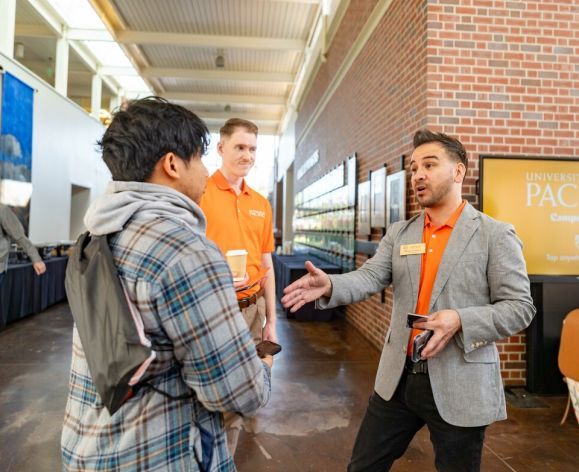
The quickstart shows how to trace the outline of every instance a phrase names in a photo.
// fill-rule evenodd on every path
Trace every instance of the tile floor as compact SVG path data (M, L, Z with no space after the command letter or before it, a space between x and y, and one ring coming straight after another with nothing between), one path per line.
M280 316L279 333L284 349L274 365L272 400L248 426L248 430L241 433L238 451L235 458L240 472L328 472L345 471L356 433L372 389L379 353L343 320L316 323L288 320ZM59 304L40 314L10 325L0 332L0 471L51 472L60 470L59 438L66 393L70 355L71 319L67 304ZM487 431L482 470L513 472L544 471L569 472L578 470L579 427L571 417L565 426L558 426L566 401L564 397L541 397L544 408L522 409L509 407L509 420L493 424ZM423 429L414 439L405 455L392 468L398 472L433 471L433 453L427 431Z

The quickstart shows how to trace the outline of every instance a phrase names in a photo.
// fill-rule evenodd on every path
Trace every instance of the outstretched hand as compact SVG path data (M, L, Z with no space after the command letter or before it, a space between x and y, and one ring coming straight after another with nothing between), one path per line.
M310 261L305 261L305 267L308 273L288 286L284 290L284 295L281 300L282 305L286 308L290 308L290 312L294 313L305 304L315 300L323 296L327 297L331 296L332 288L331 282L327 274L313 265Z

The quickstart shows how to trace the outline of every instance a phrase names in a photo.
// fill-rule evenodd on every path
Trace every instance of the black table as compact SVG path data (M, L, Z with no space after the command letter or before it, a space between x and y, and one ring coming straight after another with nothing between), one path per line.
M304 266L305 262L309 260L318 268L329 274L338 274L342 272L341 267L323 260L315 256L304 254L297 254L289 256L273 254L273 260L276 284L276 294L279 301L283 295L283 289L291 283L307 273ZM341 313L341 308L325 310L316 310L313 302L305 305L294 313L290 313L288 309L284 311L288 318L294 317L298 320L307 321L328 321L335 315Z
M68 257L55 257L44 261L48 270L41 276L36 276L31 263L27 263L9 266L0 288L0 328L11 322L32 314L39 313L51 305L66 298L64 286L65 274Z

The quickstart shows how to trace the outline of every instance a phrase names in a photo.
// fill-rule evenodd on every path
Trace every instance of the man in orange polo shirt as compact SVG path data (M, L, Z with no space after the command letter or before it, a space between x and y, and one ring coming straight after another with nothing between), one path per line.
M274 249L274 244L271 207L268 200L247 185L245 178L255 163L258 129L254 123L238 118L234 118L227 121L220 130L220 140L217 146L218 152L222 159L222 166L208 180L207 187L201 202L201 207L207 218L206 236L215 243L224 254L233 250L247 250L247 276L244 281L236 282L238 302L255 342L266 340L277 342L276 319L275 282L271 253ZM241 416L225 415L228 441L232 456L235 452L238 435L243 423Z
M465 149L459 140L443 134L421 129L414 135L414 149L410 162L411 182L417 201L425 210L406 221L395 223L389 227L374 256L356 271L340 275L328 275L306 262L308 274L286 288L282 303L293 311L314 299L320 309L361 301L393 284L394 301L390 327L386 335L373 393L355 443L348 472L381 472L389 470L395 460L402 456L417 431L427 425L434 448L436 470L466 472L479 470L486 425L507 418L496 341L517 333L528 326L535 312L521 246L512 226L492 219L476 210L462 198L462 186L468 163ZM407 326L408 312L427 315L427 322L415 322L412 328ZM432 331L431 337L420 353L417 334Z

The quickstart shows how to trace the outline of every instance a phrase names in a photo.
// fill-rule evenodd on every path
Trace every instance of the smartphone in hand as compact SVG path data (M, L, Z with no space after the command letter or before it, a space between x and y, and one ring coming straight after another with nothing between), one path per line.
M256 349L259 357L263 358L267 355L273 356L279 353L282 349L281 345L268 340L264 340L256 345Z
M412 328L413 328L413 323L416 322L427 321L429 317L426 315L421 315L412 313L408 313L407 316L407 327Z
M421 354L426 344L433 334L433 330L424 330L414 338L412 354L411 358L412 362L417 362L421 360Z

